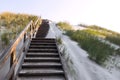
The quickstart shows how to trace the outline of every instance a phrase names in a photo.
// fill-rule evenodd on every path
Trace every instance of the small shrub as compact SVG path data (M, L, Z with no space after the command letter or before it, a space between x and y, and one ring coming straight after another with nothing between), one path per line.
M3 26L4 26L5 30L5 32L9 32L7 33L3 33L1 36L1 43L4 43L3 47L5 44L5 46L9 44L10 41L15 39L17 35L18 36L20 33L26 26L31 20L36 21L37 20L37 16L24 14L16 14L8 12L3 12L5 13L1 13L0 16L0 25Z
M116 51L116 54L120 55L120 49L119 47Z
M72 26L67 22L58 22L57 25L60 26L61 29L66 30L72 30Z
M8 45L9 43L8 33L4 33L1 35L1 39L4 44L4 45Z
M95 25L91 25L87 27L89 28L88 32L92 33L98 36L98 35L102 35L105 36L105 39L111 42L112 43L113 43L120 46L120 34L116 32L109 30L106 29ZM91 32L90 30L91 28Z
M62 42L61 38L57 38L57 42L59 45L63 43Z
M120 35L115 35L117 36L113 35L107 35L106 37L106 41L107 40L115 44L120 46Z

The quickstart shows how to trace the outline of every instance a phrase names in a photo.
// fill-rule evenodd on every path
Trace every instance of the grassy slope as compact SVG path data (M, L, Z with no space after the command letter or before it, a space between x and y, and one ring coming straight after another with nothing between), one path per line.
M89 27L90 29L85 30L81 30L80 32L80 30L76 31L71 30L71 28L67 28L66 30L67 33L66 34L72 39L78 42L81 48L82 48L88 52L89 56L89 58L93 60L99 64L103 64L109 57L111 55L116 54L120 52L118 49L117 52L114 48L110 47L110 45L104 43L99 40L98 41L98 37L101 37L102 35L102 39L104 36L106 39L106 35L112 34L111 33L111 31L104 29L99 28L97 27L98 28L94 27L96 28L92 27L93 28ZM64 25L60 25L59 23L59 25L63 30L64 28L62 27L66 27L65 28L68 26Z
M1 13L0 16L0 28L2 25L5 29L3 32L5 33L1 33L0 39L1 37L2 45L4 46L8 45L11 39L12 40L16 38L16 37L24 28L31 20L35 21L37 18L37 16L24 14L16 14L8 12L3 12L5 13Z
M120 34L112 31L110 30L108 30L104 28L98 27L100 26L90 25L92 26L88 26L88 28L93 30L97 32L96 33L97 35L101 35L105 37L105 39L115 44L120 46ZM88 32L89 32L89 31L88 30Z

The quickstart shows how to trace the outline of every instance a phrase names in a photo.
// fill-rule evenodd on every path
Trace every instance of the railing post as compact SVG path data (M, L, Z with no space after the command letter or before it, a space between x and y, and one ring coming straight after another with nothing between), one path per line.
M33 36L33 23L31 23L31 39Z
M35 24L33 22L33 38L35 34Z
M26 34L25 32L23 40L23 44L25 45L26 38ZM25 47L24 45L23 52L25 52Z
M32 27L30 23L30 40L32 37Z
M24 35L23 43L25 43L26 39L26 32Z
M14 47L14 49L11 55L10 60L10 70L12 68L15 62L16 58L16 47ZM14 78L14 73L15 69L14 69L11 76L9 80L13 80Z

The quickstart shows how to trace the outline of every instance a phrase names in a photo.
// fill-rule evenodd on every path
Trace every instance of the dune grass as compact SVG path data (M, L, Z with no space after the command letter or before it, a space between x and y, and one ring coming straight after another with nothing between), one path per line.
M88 52L89 56L89 58L93 60L97 63L99 64L103 64L109 57L111 55L116 53L114 48L110 47L108 44L104 43L97 39L99 38L95 36L84 30L80 31L80 30L77 31L67 31L67 35L71 37L70 38L78 42L81 48L82 48Z
M65 22L58 22L57 25L62 29L66 31L67 30L72 30L72 25L69 24L71 23Z
M0 42L1 42L0 46L3 46L1 47L0 47L0 51L4 50L4 48L8 46L12 40L13 42L14 40L26 26L31 20L36 21L37 20L37 16L33 15L25 14L18 14L7 12L3 12L5 13L1 13L0 16Z
M98 36L99 35L100 35L104 36L106 40L110 41L110 42L120 46L120 34L116 32L109 30L106 29L98 26L93 25L86 27L90 29L87 31Z
M111 42L111 43L115 43L115 44L119 45L120 40L119 36L118 38L118 33L113 32L109 30L96 26L90 26L86 28L88 29L83 30L79 30L75 31L73 30L69 27L62 23L63 24L57 24L59 25L61 29L65 30L67 35L73 40L77 42L78 42L79 46L88 52L89 56L89 58L97 63L102 65L102 63L103 65L105 61L108 60L109 57L114 54L119 54L120 56L120 49L116 50L108 44L106 44L106 43L99 40L98 38L102 38ZM68 25L70 25L69 23ZM116 37L115 35L116 35L117 35Z
M106 40L107 40L115 44L120 46L120 35L108 35L106 36Z

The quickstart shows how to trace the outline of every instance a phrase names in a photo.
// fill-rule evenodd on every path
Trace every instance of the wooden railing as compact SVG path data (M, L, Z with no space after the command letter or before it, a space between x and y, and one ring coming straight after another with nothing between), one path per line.
M35 34L38 28L41 23L41 19L39 17L36 22L31 21L20 34L12 44L11 42L11 45L1 54L3 54L0 58L0 80L11 80L13 79L17 72L16 72L18 68L19 67L18 63L21 57L21 55L24 55L25 54L27 47L27 43L28 45L32 37L34 37ZM17 69L16 68L17 66Z

